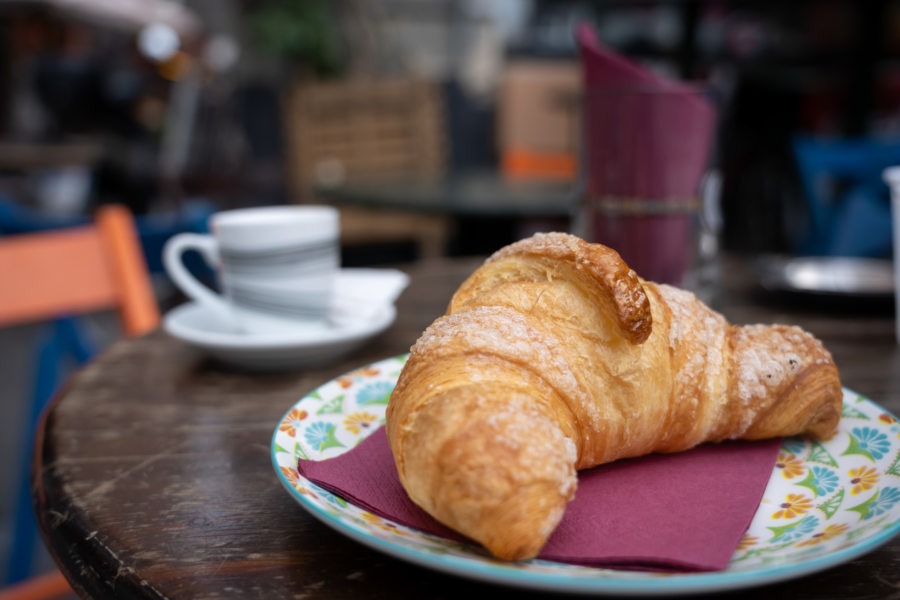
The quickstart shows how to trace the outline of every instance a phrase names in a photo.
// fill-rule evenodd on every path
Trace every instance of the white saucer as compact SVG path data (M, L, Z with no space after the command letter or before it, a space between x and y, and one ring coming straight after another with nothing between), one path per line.
M390 326L396 318L396 310L392 302L406 284L405 275L391 272L395 279L391 284L395 291L384 304L373 310L371 305L352 313L344 309L334 323L325 328L299 333L248 334L235 331L232 326L196 302L188 302L173 309L166 314L163 321L163 329L173 337L204 350L221 362L244 369L263 371L281 371L289 369L322 365L344 356L361 347L364 343ZM371 278L375 271L344 269L341 273L344 284L361 282L363 276ZM341 297L336 303L346 306L348 298Z

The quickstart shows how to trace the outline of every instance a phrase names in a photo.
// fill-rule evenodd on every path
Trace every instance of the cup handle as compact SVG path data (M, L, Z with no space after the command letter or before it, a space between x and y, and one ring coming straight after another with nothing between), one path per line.
M182 291L196 301L214 311L223 318L230 321L232 317L228 303L222 297L200 282L192 275L184 265L182 255L185 251L193 249L199 252L207 263L214 267L218 266L220 261L218 246L212 235L189 233L181 233L173 236L166 242L163 252L163 260L166 270L173 281Z

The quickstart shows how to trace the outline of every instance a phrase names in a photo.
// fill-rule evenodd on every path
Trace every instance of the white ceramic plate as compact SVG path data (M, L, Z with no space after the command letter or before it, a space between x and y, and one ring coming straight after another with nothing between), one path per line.
M612 595L665 595L727 590L771 583L819 571L852 559L870 551L900 532L900 426L895 418L873 402L845 388L844 412L838 434L822 443L790 438L784 443L758 511L726 570L718 572L679 574L640 572L582 567L541 560L513 563L494 560L478 547L454 542L414 530L373 515L309 482L296 471L297 459L326 459L347 452L384 422L384 410L406 356L382 360L327 383L293 405L277 425L271 441L271 457L280 481L301 506L328 525L359 542L399 558L459 576L525 588Z
M164 330L174 337L202 349L221 362L244 369L273 371L326 364L352 352L391 325L397 316L393 301L407 284L409 278L398 270L342 269L337 284L339 296L334 302L341 315L330 327L301 333L291 332L272 334L248 334L236 332L231 326L196 302L188 302L177 307L166 314L163 321ZM370 299L377 298L382 301L374 308L363 309L367 291Z

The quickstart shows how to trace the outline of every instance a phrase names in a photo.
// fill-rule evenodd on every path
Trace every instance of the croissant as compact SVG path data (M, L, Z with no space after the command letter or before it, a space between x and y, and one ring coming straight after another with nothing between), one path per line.
M427 328L412 348L388 404L386 430L400 480L411 499L443 524L482 544L498 559L517 560L535 557L557 525L577 487L576 471L627 457L683 451L702 443L741 438L750 440L803 434L824 438L834 434L840 417L842 392L838 372L829 352L811 335L793 326L733 326L687 291L641 280L612 249L561 233L547 233L519 241L497 251L462 284L451 299L447 312Z

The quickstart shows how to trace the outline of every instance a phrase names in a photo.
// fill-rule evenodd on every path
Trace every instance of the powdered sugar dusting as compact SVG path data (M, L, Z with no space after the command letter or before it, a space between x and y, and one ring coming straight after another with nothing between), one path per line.
M485 261L490 262L515 254L525 247L542 254L548 253L557 255L561 253L574 253L577 247L576 245L579 239L569 234L558 232L551 232L547 233L537 233L528 238L506 246L498 250Z
M760 410L770 404L778 390L792 381L804 369L811 365L830 363L831 357L818 340L798 327L754 325L737 328L733 339L735 356L734 362L736 369L732 376L738 399L743 410L741 423L744 428L749 428Z
M676 373L676 389L690 389L705 381L709 387L716 384L722 371L724 358L724 346L728 324L724 317L700 302L693 293L668 285L659 285L658 290L673 314L670 326L668 344L673 351L682 353L685 363ZM689 336L692 342L689 347L683 347L683 343ZM706 392L715 394L722 391L708 388Z
M797 327L778 329L762 325L749 325L738 329L735 335L736 361L737 369L735 382L737 387L738 395L744 402L765 396L770 388L780 386L797 373L806 360L796 350L810 339ZM760 343L763 337L769 337L768 343Z
M578 457L574 442L563 434L555 422L550 419L548 415L520 397L501 404L491 403L492 414L485 419L485 425L497 432L493 442L507 446L512 450L522 455L528 466L526 480L537 480L549 482L558 486L557 491L561 496L568 497L573 493L576 480L574 466ZM540 435L535 434L536 428L540 431Z
M532 367L540 367L542 377L564 397L582 400L585 394L556 339L528 323L527 318L516 310L497 306L482 306L440 318L425 330L411 350L413 354L426 351L442 354L451 354L459 351L460 344L455 340L465 339L465 351L491 353L516 363Z

